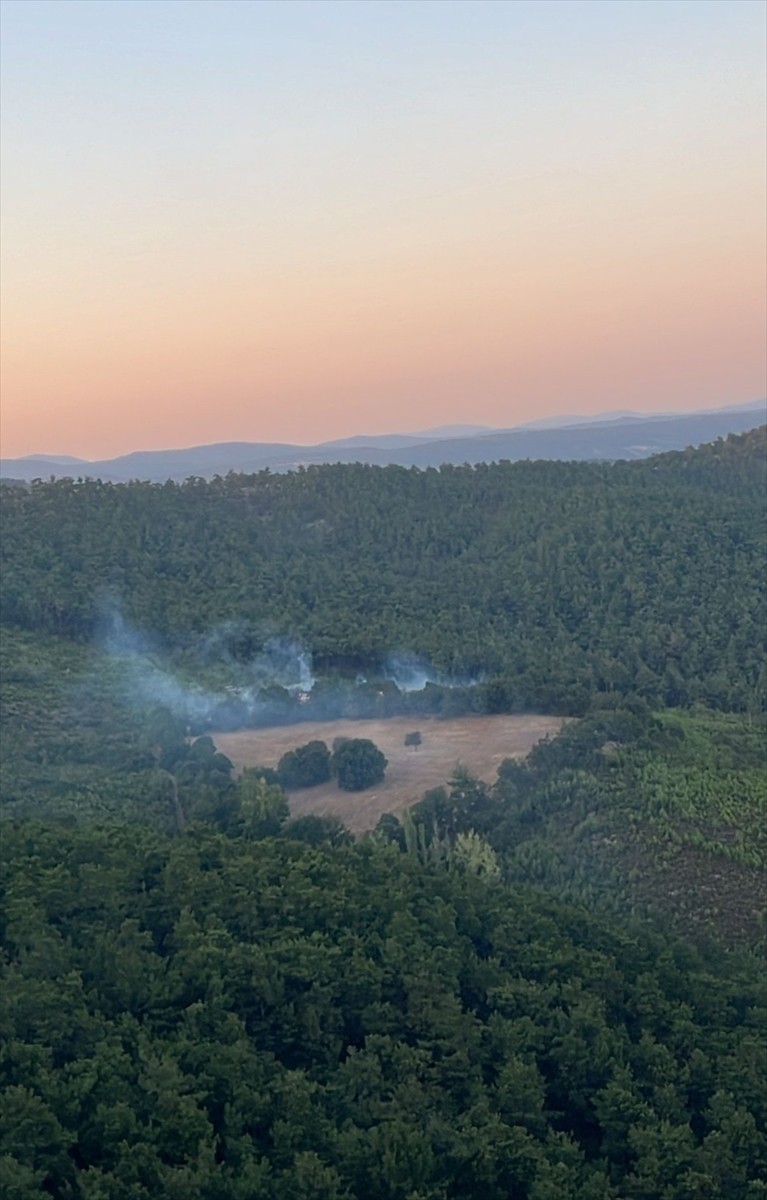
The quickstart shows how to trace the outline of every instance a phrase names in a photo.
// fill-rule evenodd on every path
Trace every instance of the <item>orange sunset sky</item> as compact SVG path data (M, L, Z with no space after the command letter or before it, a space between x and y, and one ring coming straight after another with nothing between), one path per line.
M352 434L416 430L452 421L507 426L547 415L612 410L685 410L752 401L765 394L766 261L765 236L765 5L754 0L596 0L260 2L217 0L4 0L2 7L2 454L65 453L97 459L134 450L232 440L314 442Z

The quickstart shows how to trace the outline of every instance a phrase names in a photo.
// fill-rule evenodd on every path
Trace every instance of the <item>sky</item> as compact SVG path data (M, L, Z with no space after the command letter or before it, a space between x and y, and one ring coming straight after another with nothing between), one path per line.
M419 430L455 421L506 427L546 416L616 410L683 411L752 401L766 394L767 6L759 0L1 0L0 449L5 457L41 452L103 458L135 450L235 440L311 443L347 435Z

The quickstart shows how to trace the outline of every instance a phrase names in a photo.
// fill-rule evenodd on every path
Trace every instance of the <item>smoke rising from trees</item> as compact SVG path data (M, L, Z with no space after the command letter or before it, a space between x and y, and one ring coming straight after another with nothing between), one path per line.
M444 693L450 692L460 705L462 690L473 688L480 680L452 681L435 670L425 658L409 651L389 654L382 666L352 680L339 675L315 676L311 654L297 637L258 633L244 623L228 621L172 650L155 637L133 626L114 597L104 602L95 649L116 673L118 687L131 707L166 709L196 732L301 721L356 717L390 716L404 711L441 713ZM467 700L466 710L474 705Z

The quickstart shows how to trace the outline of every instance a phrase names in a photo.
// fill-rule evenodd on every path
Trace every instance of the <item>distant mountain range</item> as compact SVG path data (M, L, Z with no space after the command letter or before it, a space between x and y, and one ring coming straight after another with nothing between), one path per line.
M65 477L98 478L112 482L182 480L192 476L208 478L233 472L253 473L267 468L278 473L314 464L348 462L421 467L525 459L608 461L648 457L653 454L712 441L727 434L744 432L767 420L767 400L744 405L691 413L646 414L630 412L607 413L596 417L581 416L553 417L506 429L475 425L442 426L417 433L351 437L310 446L273 443L230 442L173 450L141 451L98 462L44 454L0 460L0 478L30 481L36 478Z

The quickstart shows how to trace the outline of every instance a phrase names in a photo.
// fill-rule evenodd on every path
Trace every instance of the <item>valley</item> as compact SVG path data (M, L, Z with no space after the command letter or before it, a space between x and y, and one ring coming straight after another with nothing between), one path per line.
M557 1200L757 1198L750 1182L767 1172L764 1014L765 836L765 430L628 464L527 462L422 470L349 464L163 485L61 480L2 489L0 784L0 985L6 1006L0 1060L0 1191L15 1200L43 1194L80 1200L287 1200L401 1200L406 1196L456 1200ZM350 759L308 744L371 740L389 760L382 782L319 782Z

